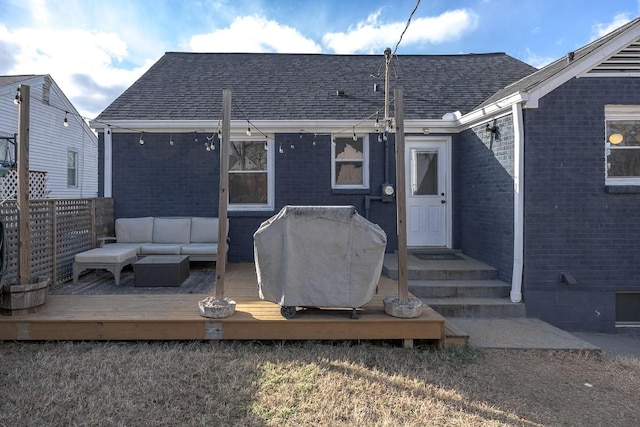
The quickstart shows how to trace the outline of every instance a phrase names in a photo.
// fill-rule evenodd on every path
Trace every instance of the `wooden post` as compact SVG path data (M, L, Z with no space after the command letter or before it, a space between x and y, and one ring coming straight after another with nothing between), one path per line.
M29 139L30 117L30 86L26 85L19 85L20 97L18 123L19 131L17 145L17 200L18 222L18 244L19 248L18 255L18 261L19 265L18 274L18 284L30 284L30 236L29 213Z
M403 90L399 88L394 90L394 99L396 127L395 135L396 177L397 230L398 244L398 297L400 305L405 305L408 301L407 257L406 205L405 150L404 123L403 96Z
M218 253L216 263L216 276L215 293L216 299L220 301L224 299L224 278L226 270L227 252L227 242L226 240L228 232L227 218L228 204L228 181L229 159L230 129L231 90L225 89L223 93L222 141L220 143L220 176L219 199L219 210L218 215L219 221L218 234L219 238L218 247Z

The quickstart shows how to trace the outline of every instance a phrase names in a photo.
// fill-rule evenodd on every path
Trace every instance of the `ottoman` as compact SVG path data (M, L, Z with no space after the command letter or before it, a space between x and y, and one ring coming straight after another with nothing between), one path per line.
M109 247L111 245L106 245L103 247L89 250L75 255L73 266L73 284L77 284L80 273L88 269L104 269L112 273L115 279L116 286L120 285L120 274L123 267L127 265L131 264L137 260L137 252L135 248Z

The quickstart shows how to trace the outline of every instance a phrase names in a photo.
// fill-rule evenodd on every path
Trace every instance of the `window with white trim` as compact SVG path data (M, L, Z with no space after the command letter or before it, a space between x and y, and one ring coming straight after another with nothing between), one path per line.
M606 184L635 185L640 185L640 105L605 105L605 136Z
M342 137L334 137L332 147L332 189L369 189L369 141L368 134L364 136Z
M241 140L232 140L230 145L229 160L229 210L272 210L274 205L274 158L271 139L251 140L245 139Z
M69 150L67 157L67 186L72 187L77 187L78 183L77 182L77 177L78 153L74 151Z

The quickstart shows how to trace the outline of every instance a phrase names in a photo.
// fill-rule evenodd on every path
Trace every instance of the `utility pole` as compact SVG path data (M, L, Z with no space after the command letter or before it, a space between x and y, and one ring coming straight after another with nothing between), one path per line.
M391 59L391 50L388 46L384 51L385 59L385 77L384 100L384 120L385 132L389 131L390 124L389 107L389 70Z

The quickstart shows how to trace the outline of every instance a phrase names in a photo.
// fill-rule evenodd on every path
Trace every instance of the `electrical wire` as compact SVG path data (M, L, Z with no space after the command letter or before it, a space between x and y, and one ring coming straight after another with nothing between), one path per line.
M417 0L417 2L415 6L408 19L404 29L401 34L399 39L391 56L395 56L398 48L402 40L404 35L409 27L413 16L417 10L420 4L421 0Z

